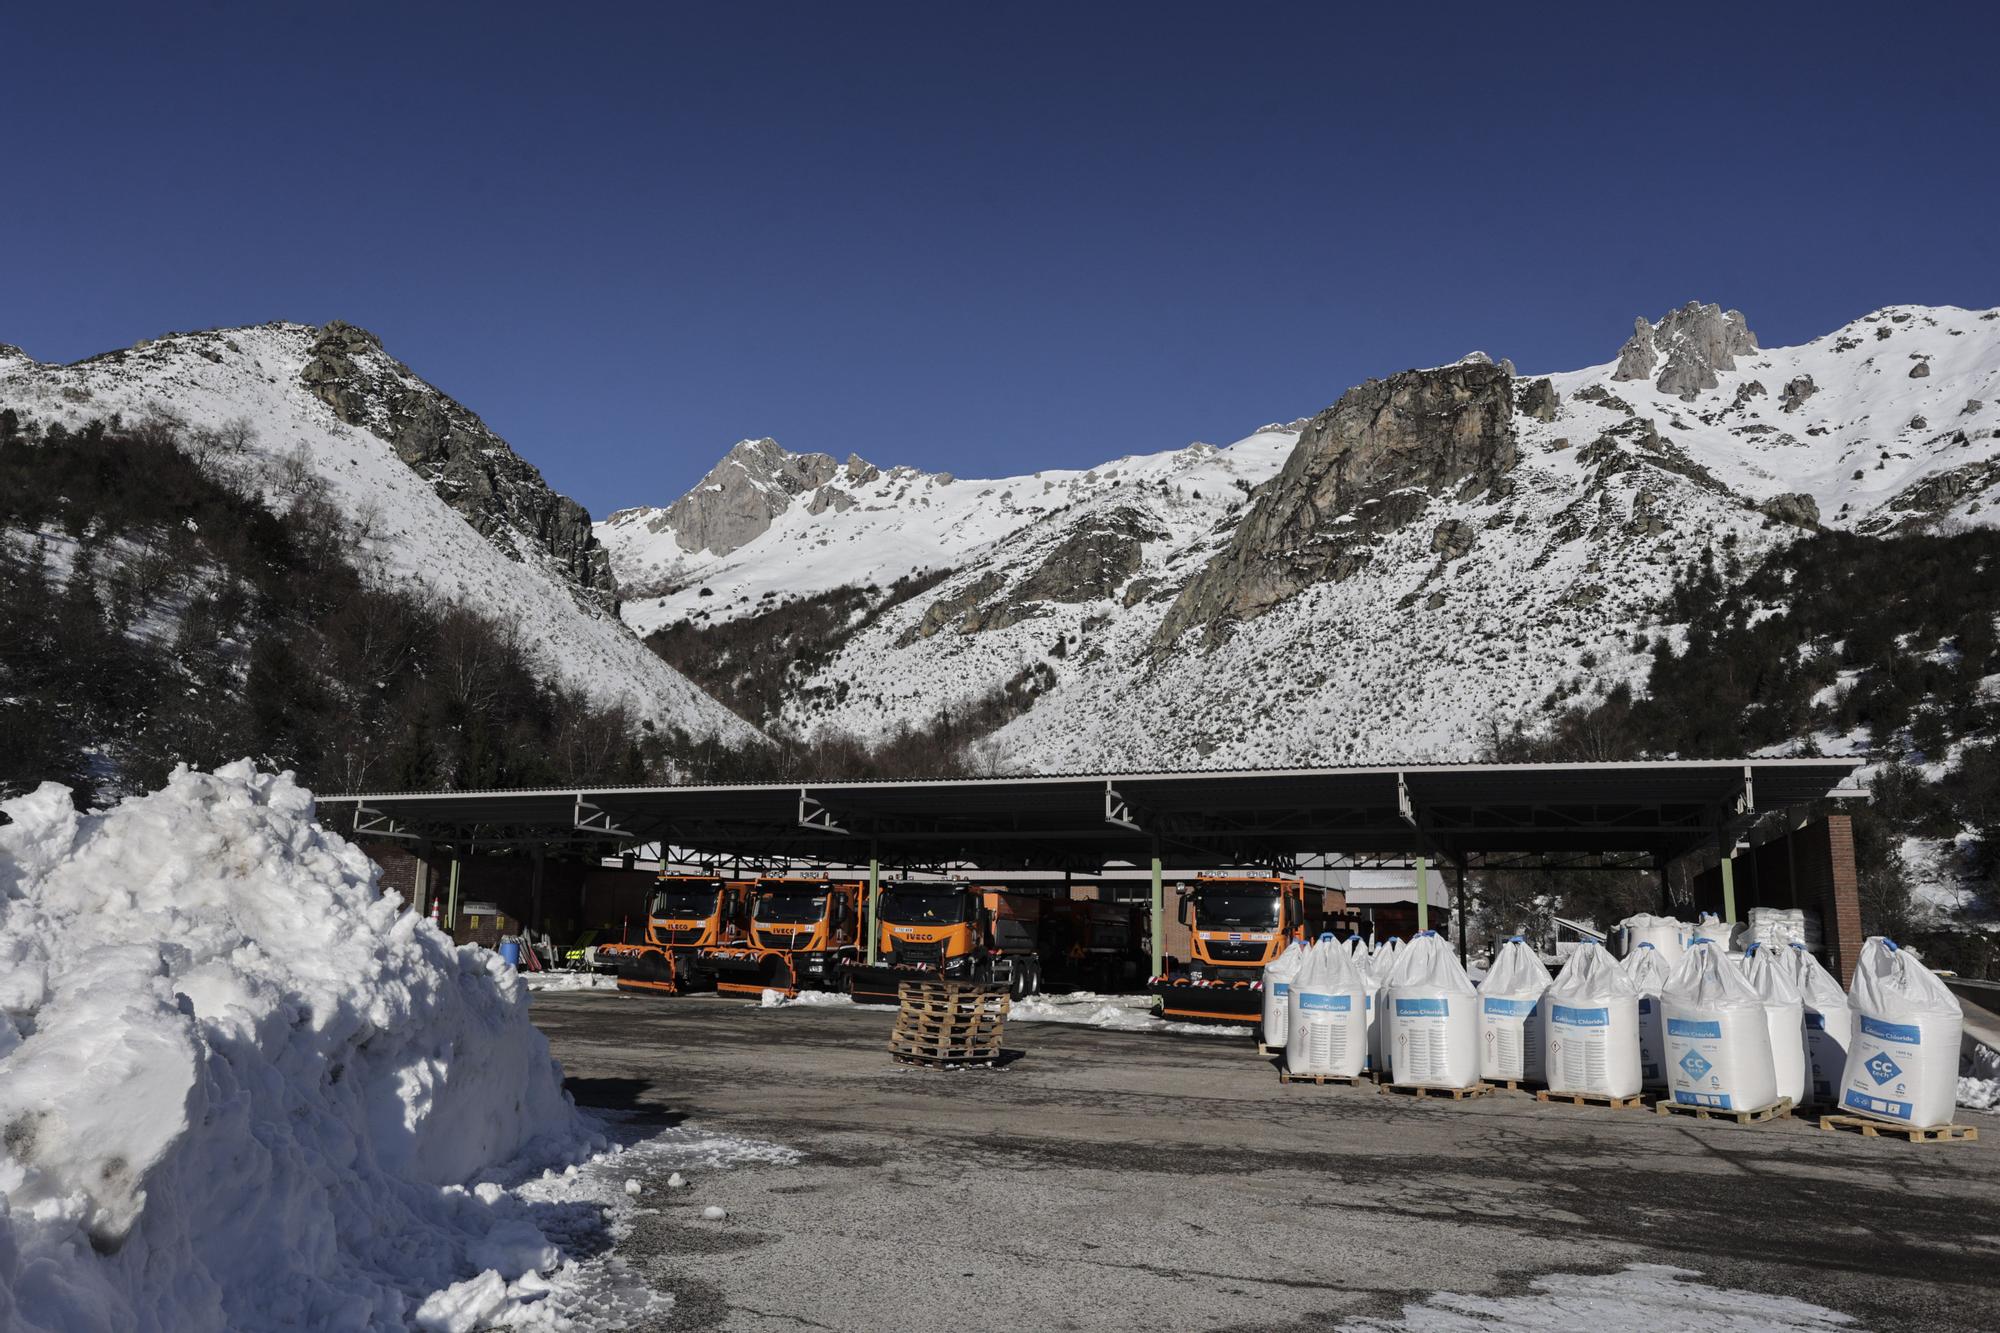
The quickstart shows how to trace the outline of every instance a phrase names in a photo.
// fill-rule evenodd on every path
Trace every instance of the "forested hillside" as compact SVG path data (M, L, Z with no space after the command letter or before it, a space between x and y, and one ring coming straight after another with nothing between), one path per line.
M353 522L326 499L306 468L261 470L239 433L95 419L77 430L24 421L12 409L0 413L0 695L0 792L13 793L44 779L64 781L92 802L158 786L176 761L206 768L247 755L268 767L294 769L317 790L500 786L660 778L686 739L653 733L538 676L508 627L463 608L363 577Z

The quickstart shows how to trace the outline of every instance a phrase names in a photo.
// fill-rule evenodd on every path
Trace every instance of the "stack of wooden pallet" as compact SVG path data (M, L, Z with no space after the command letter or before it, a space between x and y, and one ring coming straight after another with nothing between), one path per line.
M902 982L899 987L900 1012L888 1047L898 1062L940 1067L948 1065L991 1064L999 1059L1005 1024L1010 1008L1010 989L1006 984L927 980Z

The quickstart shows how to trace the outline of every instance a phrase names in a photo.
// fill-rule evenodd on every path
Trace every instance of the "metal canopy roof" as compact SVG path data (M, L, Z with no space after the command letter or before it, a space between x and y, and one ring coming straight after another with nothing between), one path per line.
M465 848L530 848L606 852L658 842L703 855L855 864L875 853L885 865L909 867L967 863L988 869L1097 869L1109 863L1144 863L1157 850L1166 867L1289 866L1312 856L1401 857L1423 854L1451 861L1637 853L1665 861L1735 836L1764 813L1826 799L1860 764L1860 760L1812 758L1574 764L1440 765L1073 775L918 781L358 794L321 798L322 808L350 808L358 835L429 840Z

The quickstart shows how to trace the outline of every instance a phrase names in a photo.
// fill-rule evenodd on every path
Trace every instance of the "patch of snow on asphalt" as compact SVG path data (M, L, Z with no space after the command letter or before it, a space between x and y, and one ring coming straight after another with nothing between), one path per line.
M1851 1316L1798 1300L1709 1285L1698 1272L1660 1265L1637 1264L1610 1275L1554 1274L1533 1280L1531 1293L1500 1298L1442 1292L1405 1307L1399 1319L1360 1319L1339 1324L1340 1333L1569 1333L1584 1328L1596 1333L1651 1333L1665 1329L1699 1329L1706 1333L1823 1333L1854 1328Z
M582 971L556 971L536 973L520 972L520 979L527 989L534 992L557 991L617 990L617 981L614 975Z
M1011 1021L1064 1023L1127 1031L1170 1032L1198 1035L1243 1038L1246 1028L1235 1025L1211 1025L1168 1022L1152 1014L1154 999L1145 995L1107 995L1090 992L1075 992L1067 994L1030 996L1012 1003L1009 1016Z
M765 988L761 993L759 1004L761 1008L851 1006L855 1003L849 994L835 992L804 990L788 998L781 989Z

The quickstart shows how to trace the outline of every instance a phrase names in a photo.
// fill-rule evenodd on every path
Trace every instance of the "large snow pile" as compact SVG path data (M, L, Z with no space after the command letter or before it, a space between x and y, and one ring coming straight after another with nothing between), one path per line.
M604 1146L567 1098L545 1040L529 1023L526 992L492 953L460 948L374 886L374 867L357 848L316 826L310 793L242 762L210 775L179 770L164 790L82 817L54 783L1 806L13 822L0 828L0 1326L10 1330L265 1328L357 1329L405 1323L461 1325L445 1289L482 1282L481 1324L530 1310L562 1256L502 1186Z

